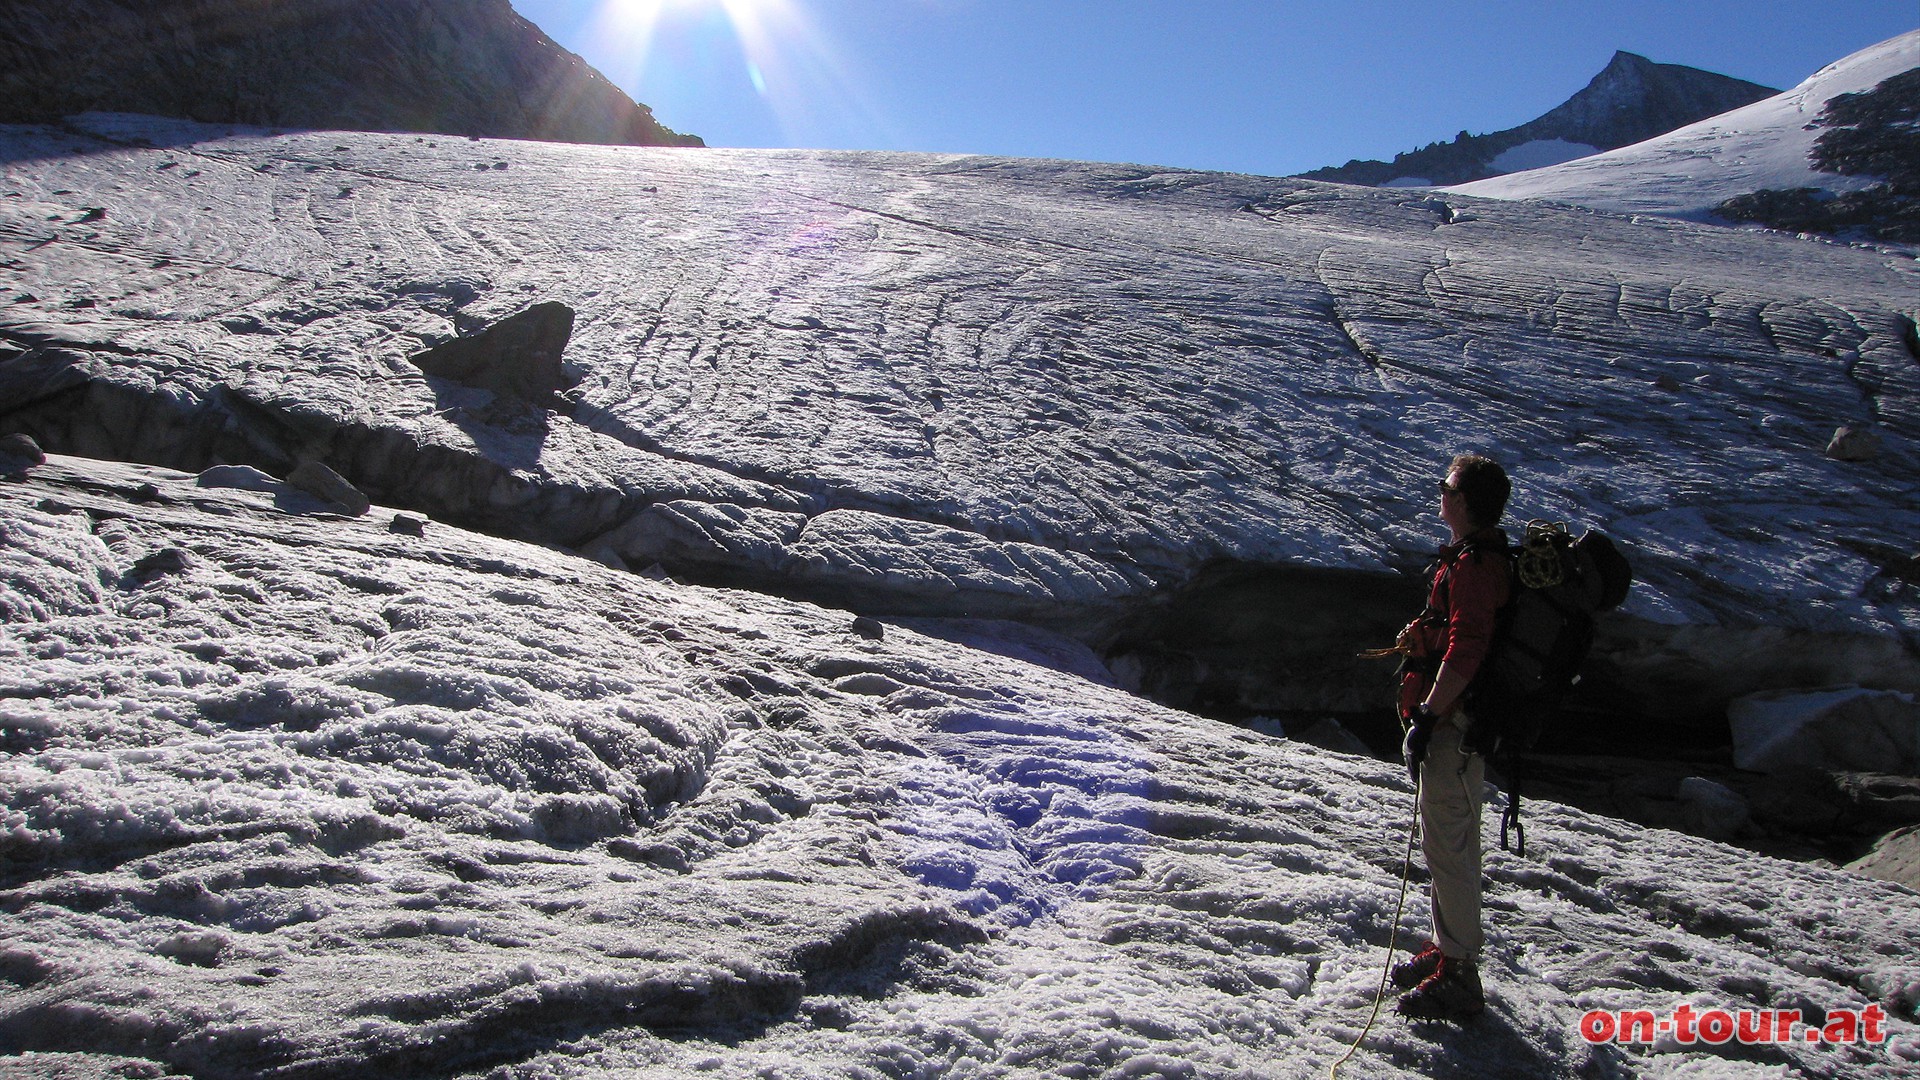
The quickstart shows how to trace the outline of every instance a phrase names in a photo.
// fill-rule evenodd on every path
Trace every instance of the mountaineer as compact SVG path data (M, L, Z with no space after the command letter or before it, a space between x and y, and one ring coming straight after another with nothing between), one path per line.
M1391 978L1403 991L1397 1011L1413 1019L1464 1020L1483 1011L1485 1001L1476 963L1483 944L1481 830L1485 761L1466 741L1470 721L1462 702L1493 641L1497 617L1512 592L1506 536L1499 526L1511 489L1502 466L1481 455L1455 456L1440 489L1440 514L1451 535L1434 568L1426 608L1402 630L1397 648L1404 654L1397 705L1405 730L1403 755L1417 787L1421 846L1429 870L1432 937L1413 957L1392 967Z

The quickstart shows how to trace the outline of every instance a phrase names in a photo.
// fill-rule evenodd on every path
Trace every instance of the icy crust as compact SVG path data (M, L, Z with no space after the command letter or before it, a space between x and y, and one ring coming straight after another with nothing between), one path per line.
M1893 575L1920 523L1914 263L1892 253L1529 205L1126 166L915 155L606 148L345 133L275 135L96 117L67 130L6 128L0 201L0 390L54 448L200 468L222 460L274 469L316 455L378 499L485 529L794 595L875 588L885 610L998 618L1123 604L1216 560L1399 572L1417 569L1432 545L1433 479L1450 453L1474 447L1502 455L1521 477L1515 513L1610 527L1632 548L1641 579L1628 613L1667 625L1761 624L1831 634L1911 637L1916 603ZM410 366L408 354L550 299L576 309L567 415L519 411ZM1839 424L1871 421L1887 436L1875 462L1837 463L1820 452Z
M355 518L278 507L274 492L200 486L190 475L55 456L26 480L0 483L7 597L36 597L0 622L0 829L0 1071L12 1075L661 1077L1322 1076L1366 1021L1394 909L1412 796L1399 768L1208 723L1016 655L1074 655L1028 627L995 642L992 622L855 625L843 611L644 579L577 557L429 523L418 539L387 531L388 508ZM1757 1069L1823 1077L1902 1077L1920 1066L1920 897L1901 888L1534 802L1527 859L1490 854L1489 1012L1472 1034L1417 1030L1388 1018L1365 1041L1347 1075L1746 1075ZM1883 1047L1586 1047L1577 1023L1588 1008L1665 1010L1887 1008L1891 1040ZM1420 931L1417 895L1403 918L1402 941Z

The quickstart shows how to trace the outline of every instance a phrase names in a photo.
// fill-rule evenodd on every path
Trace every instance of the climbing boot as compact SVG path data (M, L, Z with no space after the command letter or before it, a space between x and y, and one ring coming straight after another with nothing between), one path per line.
M1410 958L1393 966L1390 975L1392 983L1402 991L1415 987L1437 971L1441 962L1442 952L1436 943L1428 941Z
M1485 1007L1484 995L1475 961L1443 956L1436 971L1399 998L1397 1012L1411 1019L1462 1022L1480 1013Z

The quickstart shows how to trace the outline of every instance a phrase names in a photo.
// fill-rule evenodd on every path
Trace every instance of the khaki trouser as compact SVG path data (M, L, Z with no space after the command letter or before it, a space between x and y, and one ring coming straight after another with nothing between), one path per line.
M1481 924L1482 877L1481 816L1483 801L1484 762L1480 755L1465 751L1462 745L1468 718L1458 710L1438 722L1421 767L1419 802L1422 847L1429 871L1433 938L1447 957L1477 959L1483 944Z

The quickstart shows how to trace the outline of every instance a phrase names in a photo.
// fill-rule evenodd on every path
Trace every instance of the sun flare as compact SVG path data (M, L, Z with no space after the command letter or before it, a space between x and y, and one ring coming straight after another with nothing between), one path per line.
M652 47L662 24L716 17L724 21L745 50L749 62L757 66L785 39L804 38L800 20L791 0L605 0L600 9L599 29L626 50L637 50L641 57Z
M656 107L668 101L703 95L725 98L728 84L747 87L786 141L807 141L819 131L845 125L853 117L873 131L892 127L862 88L862 81L836 54L837 50L809 16L806 0L600 0L593 29L597 42L595 64L622 86L638 90Z
M649 22L666 13L702 12L718 9L735 22L758 19L759 13L771 8L783 8L788 6L788 0L605 0L602 9L618 18L639 22Z

